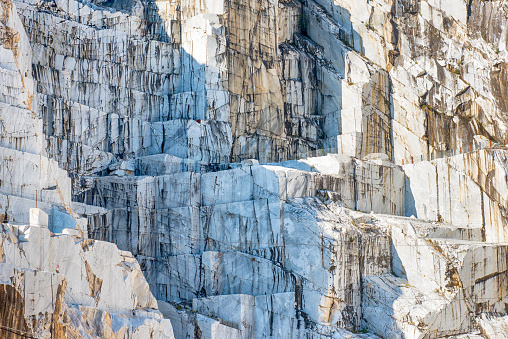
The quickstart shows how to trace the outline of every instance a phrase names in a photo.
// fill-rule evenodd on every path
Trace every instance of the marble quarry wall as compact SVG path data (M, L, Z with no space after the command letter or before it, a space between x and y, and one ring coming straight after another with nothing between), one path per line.
M79 191L85 184L76 182L84 175L101 172L118 159L165 154L216 165L253 158L266 163L300 158L319 148L362 158L371 153L383 153L397 161L420 157L428 161L440 152L470 146L479 135L505 144L505 130L502 114L502 83L502 62L505 48L501 36L476 36L481 27L486 31L494 23L482 21L478 13L499 11L496 3L475 2L470 10L460 1L444 4L362 0L354 3L311 1L265 1L246 5L239 1L165 1L142 3L117 2L97 4L125 10L119 13L71 1L52 6L21 2L18 7L36 57L33 65L38 109L43 119L48 153L76 178L75 190ZM59 6L67 14L66 21L59 18ZM492 18L502 26L502 17Z
M507 1L361 0L173 0L157 1L111 0L0 0L0 336L54 338L307 338L504 338L508 336L508 251L506 115Z
M506 242L507 238L506 199L506 150L496 149L490 149L477 152L463 154L447 158L403 166L406 176L405 215L429 220L444 221L460 226L464 226L472 228L481 228L483 232L483 239L492 242Z
M355 37L355 50L362 52L368 59L387 70L391 81L391 130L394 148L394 158L408 160L410 156L421 156L425 159L440 151L460 148L472 144L475 135L481 135L504 144L507 138L502 94L503 65L506 58L506 41L504 35L506 3L502 1L489 2L452 0L448 1L359 1L352 2L342 1L319 0L319 2L337 22L352 22L346 26Z
M343 29L315 4L307 6L298 2L253 2L252 8L235 1L217 1L199 5L169 1L134 4L129 14L102 10L73 1L53 5L21 2L18 7L34 52L33 74L37 84L37 110L41 116L46 137L46 152L70 172L76 193L86 185L77 181L84 176L105 171L115 160L163 154L214 164L234 162L252 158L270 162L297 159L316 149L340 150L346 154L362 156L372 153L384 153L393 156L390 128L390 82L388 73L352 50ZM310 20L322 17L326 19L320 26Z
M118 250L114 244L86 239L76 242L72 236L66 233L58 236L53 236L47 225L34 225L34 220L28 225L19 225L3 224L1 236L0 288L4 295L0 310L2 316L2 325L12 329L18 335L37 333L39 338L100 337L118 338L128 336L134 338L146 338L149 333L159 338L174 338L170 321L164 318L157 308L157 302L153 296L136 260L130 253ZM16 309L19 314L13 315L11 309Z
M331 201L340 201L343 205L353 209L399 215L403 215L404 193L404 174L399 168L355 160L349 157L330 156L312 159L305 162L285 162L281 166L244 164L234 169L209 173L181 172L152 177L140 176L119 177L115 176L97 178L94 188L83 196L83 203L102 207L108 210L89 217L89 230L94 238L100 238L118 243L123 249L153 257L164 257L171 255L200 253L207 250L244 249L252 248L253 244L273 241L279 245L282 214L281 204L294 198L320 196ZM316 168L310 167L315 162Z

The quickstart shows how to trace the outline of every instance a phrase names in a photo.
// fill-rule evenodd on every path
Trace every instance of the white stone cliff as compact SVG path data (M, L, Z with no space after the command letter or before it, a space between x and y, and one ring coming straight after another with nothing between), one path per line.
M0 337L11 338L383 338L508 338L508 183L507 144L508 2L472 0L168 0L164 1L118 0L0 0Z

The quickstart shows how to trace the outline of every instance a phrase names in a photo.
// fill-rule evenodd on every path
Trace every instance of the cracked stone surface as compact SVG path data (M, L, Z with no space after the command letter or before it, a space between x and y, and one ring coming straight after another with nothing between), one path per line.
M64 0L0 0L0 338L5 334L46 338L312 338L508 338L508 206L507 123L508 1L468 0L257 0Z

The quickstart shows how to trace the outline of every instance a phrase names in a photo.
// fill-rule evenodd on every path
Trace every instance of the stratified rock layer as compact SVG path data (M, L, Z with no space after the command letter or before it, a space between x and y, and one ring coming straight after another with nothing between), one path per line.
M2 0L0 8L0 301L0 331L49 338L337 338L436 338L449 336L502 338L507 336L507 176L506 123L507 1L306 0L302 1L271 0L67 1Z

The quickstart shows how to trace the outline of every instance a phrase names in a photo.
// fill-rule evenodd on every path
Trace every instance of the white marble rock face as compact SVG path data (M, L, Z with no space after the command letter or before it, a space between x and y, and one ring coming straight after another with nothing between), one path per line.
M145 338L148 332L159 338L174 338L171 322L163 317L135 258L129 252L121 251L114 244L86 239L77 240L75 236L51 233L47 226L16 225L2 224L1 247L0 280L2 289L11 291L15 298L7 298L3 295L2 308L13 309L21 307L20 314L21 319L15 319L14 324L24 323L24 327L14 327L14 330L36 333L39 338L56 338L75 337L92 338L101 337L122 338L127 335L133 338ZM9 325L9 318L3 320L3 324Z
M64 1L2 0L0 4L0 338L6 330L41 338L184 338L188 339L259 338L508 338L508 301L508 187L506 102L508 1L414 0L276 0Z

